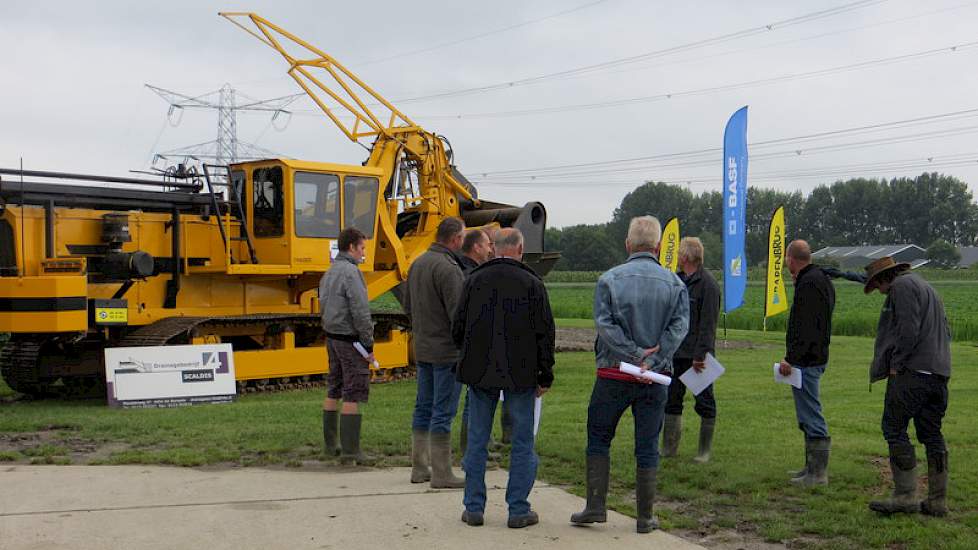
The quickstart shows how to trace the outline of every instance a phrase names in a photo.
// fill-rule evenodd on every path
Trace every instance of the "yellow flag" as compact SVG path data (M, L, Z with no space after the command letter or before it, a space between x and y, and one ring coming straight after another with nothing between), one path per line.
M680 235L678 218L674 217L669 220L664 228L660 244L659 261L663 267L673 272L677 272L679 265L679 249Z
M787 311L788 307L783 271L786 247L785 238L785 230L784 209L782 205L775 210L772 217L769 232L769 248L766 289L765 318L774 316Z

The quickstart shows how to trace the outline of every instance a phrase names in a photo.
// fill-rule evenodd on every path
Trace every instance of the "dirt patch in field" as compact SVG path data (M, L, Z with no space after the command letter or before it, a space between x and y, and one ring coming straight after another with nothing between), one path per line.
M693 530L674 529L669 532L693 543L715 550L782 550L795 548L800 546L766 542L754 535L743 533L733 529Z
M98 463L106 460L115 453L131 449L130 444L114 442L99 442L78 437L73 434L75 428L71 426L51 426L35 432L19 433L0 433L0 461L5 462L35 464L81 464Z
M586 352L593 351L596 332L594 328L556 328L556 352ZM777 346L769 344L735 340L717 340L716 344L718 349L732 350L737 349L772 349Z

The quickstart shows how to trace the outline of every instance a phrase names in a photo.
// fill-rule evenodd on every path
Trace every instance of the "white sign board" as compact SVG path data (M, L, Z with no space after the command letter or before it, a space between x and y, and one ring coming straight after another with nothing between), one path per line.
M105 349L105 357L108 404L113 407L167 408L205 403L231 402L236 394L232 347L230 344L112 348Z

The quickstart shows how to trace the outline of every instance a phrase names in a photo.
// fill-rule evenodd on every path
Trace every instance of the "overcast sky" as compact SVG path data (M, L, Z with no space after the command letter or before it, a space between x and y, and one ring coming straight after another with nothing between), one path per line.
M445 98L398 103L404 114L451 141L460 170L479 183L481 197L502 202L544 201L553 227L607 221L626 193L648 179L683 183L695 192L721 189L721 155L717 150L691 156L663 156L719 148L726 119L741 106L750 105L751 186L806 190L841 178L915 176L928 168L957 176L978 190L978 112L859 132L837 133L808 141L763 142L978 109L978 46L949 48L978 41L978 1L879 0L839 14L752 33L742 31L849 4L855 0L823 2L650 2L646 0L497 0L493 2L245 2L171 1L0 2L0 166L33 169L119 174L148 167L154 153L216 138L216 112L189 110L169 118L167 104L143 85L147 83L194 96L231 85L246 97L264 99L300 92L277 53L218 16L218 10L255 11L329 53L392 101L512 82L685 46L680 50L584 74ZM238 115L238 138L294 158L358 164L367 156L304 100L291 105L296 114L273 125L267 112ZM540 172L533 169L659 156L661 158ZM929 51L934 54L885 63L877 61ZM816 72L870 61L855 70ZM618 106L604 104L632 98L648 98ZM547 107L558 112L532 113Z

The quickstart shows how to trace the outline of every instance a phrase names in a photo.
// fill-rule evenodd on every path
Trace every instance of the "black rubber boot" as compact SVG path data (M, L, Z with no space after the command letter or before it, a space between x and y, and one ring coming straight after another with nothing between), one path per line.
M946 451L941 453L928 453L928 497L920 503L920 512L926 515L941 517L947 516L946 498L948 479L948 455Z
M657 472L657 468L636 468L636 529L638 533L649 533L659 527L658 521L653 514L653 502L655 497Z
M828 480L827 469L829 460L831 445L831 438L811 439L806 442L809 450L809 462L808 471L803 477L791 479L792 483L799 483L807 486L816 485L824 485L828 484Z
M800 471L790 471L789 473L791 477L791 482L800 484L809 473L811 468L811 460L812 440L805 436L805 465Z
M323 417L324 448L326 456L339 456L340 452L340 448L338 442L338 425L339 415L338 411L329 411L323 410Z
M678 415L666 414L663 426L663 441L661 457L674 457L678 455L678 449L681 437L682 429L682 416Z
M376 462L376 458L363 453L360 448L360 442L362 415L358 414L342 414L340 418L341 464L355 464L365 466L371 466Z
M609 485L610 460L608 456L587 456L586 477L586 506L582 512L572 514L570 521L575 524L604 523L607 521L607 512L606 501Z
M917 477L916 472L916 458L911 448L910 454L890 455L890 463L894 485L893 493L891 499L870 502L869 509L887 515L898 513L917 513L920 509L920 505L916 498Z
M429 432L421 430L413 430L412 435L412 471L410 479L411 483L424 483L430 481L431 477L431 472L429 462Z
M698 445L698 454L692 460L698 463L705 463L709 461L711 457L712 444L715 428L715 418L702 418L701 421Z
M430 440L430 454L432 471L431 482L431 488L463 488L465 485L465 480L454 475L452 471L451 448L451 433L432 432L429 434Z

